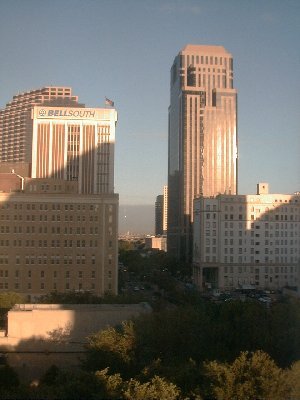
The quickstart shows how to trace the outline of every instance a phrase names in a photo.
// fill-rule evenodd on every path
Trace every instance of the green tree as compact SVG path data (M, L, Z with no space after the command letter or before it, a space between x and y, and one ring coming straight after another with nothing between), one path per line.
M84 364L90 370L101 370L109 366L113 373L120 372L126 375L129 373L131 365L134 359L135 335L133 322L126 321L122 323L121 327L117 328L110 327L95 334L89 337L87 358Z
M96 371L95 376L97 380L101 386L102 393L104 398L115 399L120 399L122 395L123 386L124 384L120 374L116 374L110 375L108 373L109 368L106 368L100 371Z
M24 303L25 300L24 297L17 293L13 292L4 292L0 293L0 308L7 309L8 309L12 308L15 304Z
M290 400L299 400L300 398L300 360L293 364L288 372L288 380L290 384L291 389L291 393Z
M59 368L55 365L52 365L45 373L40 380L41 384L45 384L46 385L51 386L56 384L61 374L61 372Z
M269 356L269 355L261 351L257 351L253 353L243 352L234 360L232 364L220 363L216 361L208 362L204 364L205 372L211 383L210 385L211 393L216 400L280 400L289 398L290 386L287 381L285 371L281 370Z
M12 369L9 365L5 365L0 367L0 391L1 391L19 386L19 380L18 375L13 368Z
M180 390L174 384L167 381L163 378L154 375L150 382L142 383L134 379L132 379L128 382L127 387L124 391L124 398L128 400L174 400L179 399L180 394Z

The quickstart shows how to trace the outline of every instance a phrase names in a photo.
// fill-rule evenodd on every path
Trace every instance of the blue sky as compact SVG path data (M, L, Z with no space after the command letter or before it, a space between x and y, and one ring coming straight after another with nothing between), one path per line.
M186 43L222 45L232 53L234 58L234 85L238 91L239 183L239 193L254 193L257 181L268 181L273 193L291 193L300 189L300 100L300 2L296 0L218 0L194 1L138 0L0 0L0 108L4 106L16 93L48 85L60 85L71 86L80 100L90 107L103 106L105 96L114 100L119 114L115 161L115 189L120 195L120 204L154 204L156 195L162 193L162 186L167 183L167 144L169 93L169 71L175 56Z

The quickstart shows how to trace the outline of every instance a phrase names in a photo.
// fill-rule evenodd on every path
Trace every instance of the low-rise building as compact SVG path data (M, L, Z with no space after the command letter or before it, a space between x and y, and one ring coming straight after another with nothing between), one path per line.
M53 291L63 292L70 291L90 291L96 295L101 296L107 293L117 294L117 272L118 254L117 233L118 195L109 193L93 195L78 194L77 181L67 181L55 179L34 179L17 177L19 181L19 190L0 192L0 291L14 291L26 296L31 300ZM0 174L0 190L2 181L7 185L7 174ZM14 189L17 185L15 173L10 175ZM20 189L24 184L24 191Z
M145 247L151 249L155 249L167 252L167 241L166 236L150 236L145 238Z
M202 197L195 200L193 252L193 275L196 285L202 289L213 287L225 289L247 286L268 289L280 289L284 287L296 287L299 283L300 235L300 197L299 192L293 195L268 193L268 184L260 183L256 195L220 195L208 198Z

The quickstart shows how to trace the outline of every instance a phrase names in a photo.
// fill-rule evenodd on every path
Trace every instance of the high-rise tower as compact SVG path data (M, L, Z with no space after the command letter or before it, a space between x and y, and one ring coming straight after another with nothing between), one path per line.
M84 104L78 103L78 97L73 95L70 87L46 87L14 96L12 101L6 105L5 109L0 110L0 163L7 163L24 162L30 164L31 178L52 178L78 182L78 192L85 194L114 193L114 157L115 127L117 120L117 112L113 107L99 108L85 108Z
M45 87L18 94L14 96L11 102L7 103L5 108L0 111L0 162L31 162L33 121L31 117L31 111L34 105L40 105L64 106L77 107L84 107L84 105L78 103L78 97L73 95L71 87L56 87Z
M221 46L188 45L176 56L171 70L169 120L169 137L168 172L169 199L168 214L168 251L171 255L183 260L189 260L191 256L191 225L193 221L193 199L200 196L213 196L219 194L237 194L237 94L233 86L233 62L232 55Z

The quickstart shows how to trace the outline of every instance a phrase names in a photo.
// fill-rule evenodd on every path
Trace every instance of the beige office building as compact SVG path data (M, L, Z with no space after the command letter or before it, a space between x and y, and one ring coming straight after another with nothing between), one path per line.
M78 103L77 97L71 95L71 88L54 88L50 87L29 92L15 97L1 113L0 126L1 162L28 162L31 166L31 178L51 178L78 181L78 192L87 194L114 193L114 160L115 128L117 120L117 111L113 108L87 108L83 105Z
M83 108L34 106L32 110L33 127L32 140L32 178L49 177L71 181L78 181L78 187L79 193L91 194L108 193L114 193L114 159L115 127L117 120L117 111L113 108Z
M213 197L204 197L196 199L194 203L194 218L193 273L194 281L201 290L212 288L229 289L247 287L251 286L262 289L281 289L285 287L294 287L299 285L300 240L300 195L274 194L268 194L268 184L262 182L258 187L256 195L220 195Z
M0 290L15 290L32 298L54 291L62 292L71 290L90 291L100 296L107 292L117 294L117 235L118 195L114 194L114 159L115 129L117 121L117 112L113 107L97 108L87 108L78 102L78 98L73 96L70 88L60 87L47 87L15 96L0 113L0 223Z
M23 192L17 189L17 184L21 190L22 179L13 174L0 174L0 183L10 176L11 183L14 191L1 191L0 197L0 291L14 291L27 296L32 300L41 295L55 291L59 292L78 291L88 291L100 296L106 293L117 294L117 268L118 256L117 235L118 195L114 194L89 195L83 194L78 194L78 183L54 179L25 179Z
M193 200L199 196L214 196L219 193L237 194L237 94L233 86L233 57L224 47L220 46L186 45L180 52L175 59L171 70L169 120L169 136L168 181L169 198L168 231L168 252L177 258L185 260L190 260L192 248Z

